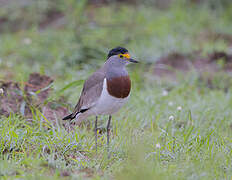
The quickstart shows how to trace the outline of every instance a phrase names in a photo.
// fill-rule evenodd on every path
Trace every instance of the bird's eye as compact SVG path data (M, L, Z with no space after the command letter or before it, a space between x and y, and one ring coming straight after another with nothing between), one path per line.
M123 55L120 55L120 58L123 58Z

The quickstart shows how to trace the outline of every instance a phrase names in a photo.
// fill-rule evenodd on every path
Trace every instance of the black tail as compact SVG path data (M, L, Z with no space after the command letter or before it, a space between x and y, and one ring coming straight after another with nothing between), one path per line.
M78 112L74 114L74 113L71 114L63 118L62 120L70 120L68 119L72 120L73 119L78 115L76 114L83 113L89 109L83 109Z
M63 120L69 120L70 119L71 120L75 118L76 117L72 115L74 114L71 114L67 116L62 119Z

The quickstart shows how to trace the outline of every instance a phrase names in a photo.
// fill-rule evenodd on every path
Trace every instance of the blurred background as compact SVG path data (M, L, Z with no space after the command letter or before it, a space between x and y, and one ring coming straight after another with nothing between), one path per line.
M128 48L131 53L145 64L153 64L164 56L174 52L182 55L187 54L190 56L201 55L204 57L217 51L228 53L231 49L232 38L231 33L232 26L231 21L232 13L231 0L119 0L42 0L38 1L28 0L0 0L0 24L1 42L0 46L1 70L0 78L4 78L6 74L13 73L12 68L20 73L43 70L50 75L63 75L65 71L75 70L81 68L95 68L105 60L107 52L112 48L119 45ZM10 66L11 72L7 71Z
M231 161L232 114L231 110L232 64L232 0L0 0L0 116L0 128L1 136L0 157L4 159L0 164L0 175L8 176L26 173L41 175L37 167L41 168L50 175L60 177L62 173L75 176L76 172L86 167L86 174L91 176L118 177L115 179L135 179L139 177L150 179L165 177L181 179L200 179L204 177L211 179L225 179L231 177L232 170ZM108 51L117 46L122 46L128 49L133 58L139 60L141 64L128 66L133 85L130 102L113 118L112 158L107 160L102 157L95 157L92 121L87 121L83 128L73 127L76 131L67 131L66 122L62 122L61 118L72 110L79 96L84 80L93 72L103 64L107 57ZM99 154L104 154L105 134L105 121L99 122L101 140L99 144ZM20 172L14 170L23 167ZM137 171L140 166L143 172ZM47 162L51 169L47 169ZM60 175L56 170L60 169Z

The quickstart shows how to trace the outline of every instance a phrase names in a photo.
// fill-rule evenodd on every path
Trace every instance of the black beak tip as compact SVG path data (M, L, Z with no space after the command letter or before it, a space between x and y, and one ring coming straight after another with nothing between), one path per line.
M130 62L134 63L138 63L140 62L133 59L129 59Z

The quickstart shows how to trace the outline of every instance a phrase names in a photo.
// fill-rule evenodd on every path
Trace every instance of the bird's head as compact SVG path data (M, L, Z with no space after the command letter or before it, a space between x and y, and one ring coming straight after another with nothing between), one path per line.
M118 65L118 66L122 65L124 66L130 63L137 63L139 62L135 60L131 58L131 57L127 49L122 47L117 47L109 51L107 59L107 61L111 62L112 65Z

